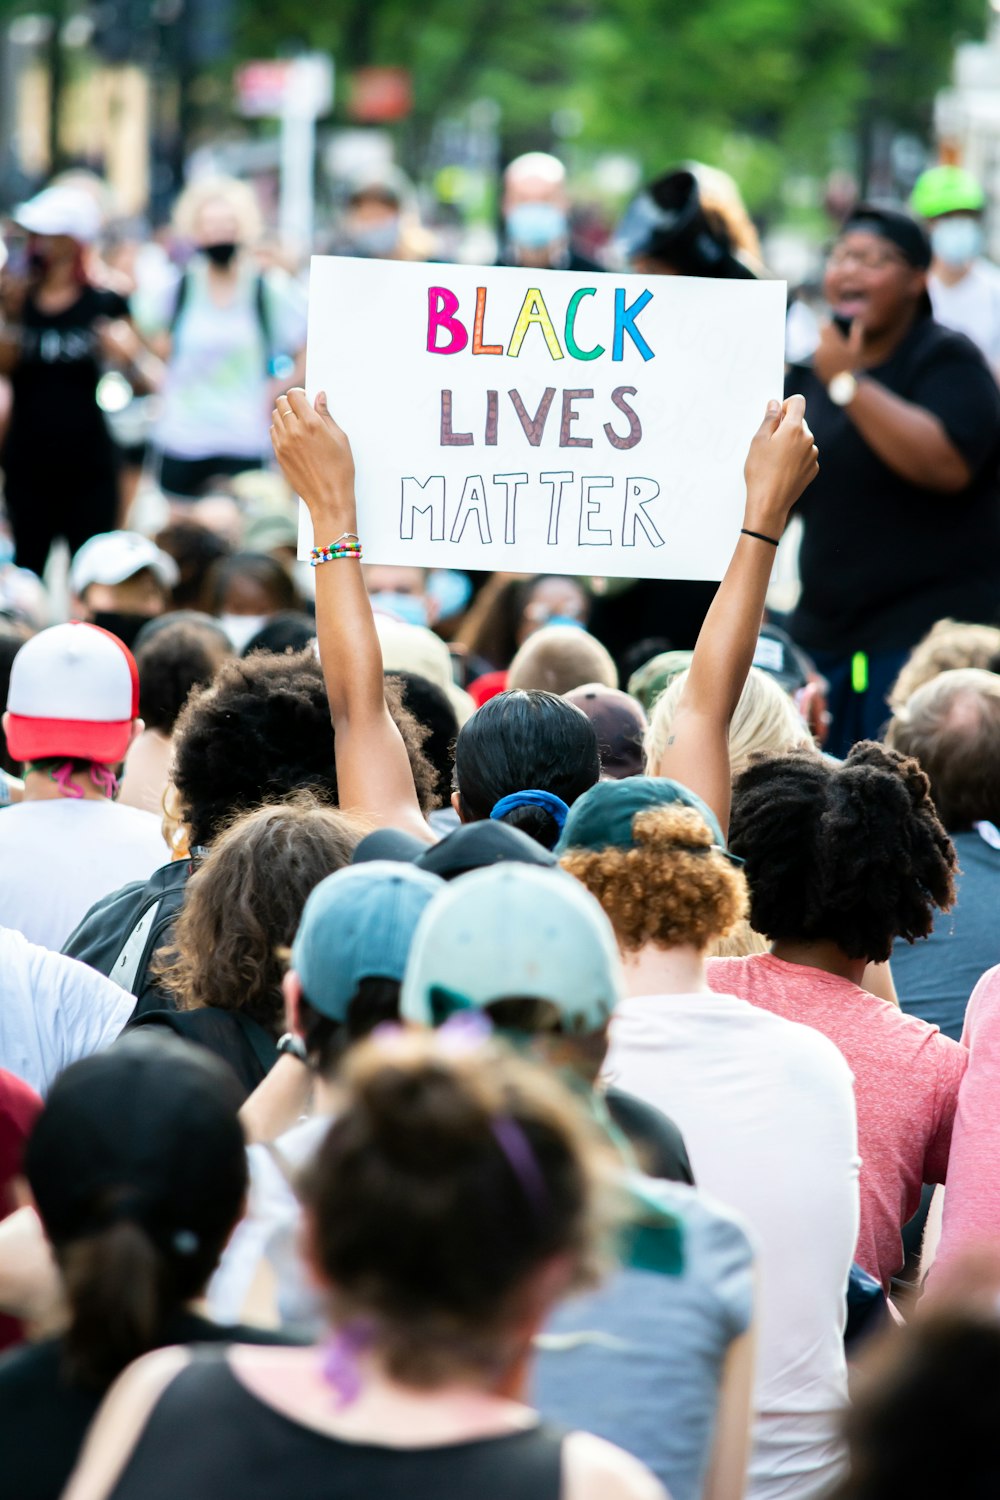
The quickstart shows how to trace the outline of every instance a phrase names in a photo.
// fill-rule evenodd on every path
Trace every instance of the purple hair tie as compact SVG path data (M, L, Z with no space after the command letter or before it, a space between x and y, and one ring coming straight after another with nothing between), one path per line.
M324 1347L321 1370L323 1380L335 1391L336 1405L340 1408L350 1405L358 1398L362 1385L358 1362L359 1356L372 1344L373 1330L370 1324L356 1321L334 1332Z
M549 1194L544 1178L529 1142L521 1126L511 1116L500 1116L492 1122L492 1134L515 1176L537 1220L543 1219L549 1207Z

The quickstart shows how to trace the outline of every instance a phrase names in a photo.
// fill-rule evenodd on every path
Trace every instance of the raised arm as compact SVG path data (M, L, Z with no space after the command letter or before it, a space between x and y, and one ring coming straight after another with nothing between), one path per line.
M407 751L386 704L381 648L360 565L346 558L324 563L316 568L316 614L319 651L334 729L339 801L344 810L359 813L377 825L402 828L430 842L434 839L420 810ZM317 545L325 545L357 532L353 458L349 440L330 415L324 393L318 394L314 408L300 387L280 396L274 409L271 433L274 450L286 479L308 506Z
M805 419L805 399L794 395L783 404L773 400L751 444L745 467L746 499L742 531L730 564L702 626L667 744L655 772L680 782L704 798L727 833L731 801L729 728L753 659L776 549L792 506L818 471L817 450Z

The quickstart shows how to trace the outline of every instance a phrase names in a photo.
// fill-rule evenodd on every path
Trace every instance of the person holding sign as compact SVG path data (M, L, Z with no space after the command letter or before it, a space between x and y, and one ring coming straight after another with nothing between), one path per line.
M799 562L803 591L788 628L830 682L831 737L825 749L843 756L855 740L878 736L887 717L886 693L912 647L938 619L949 616L980 623L994 620L1000 595L1000 393L981 353L964 336L941 327L932 317L926 282L932 254L925 229L903 212L863 204L850 216L828 260L823 289L835 316L825 327L810 371L793 369L792 380L805 391L824 460L824 472L801 506L804 530Z
M405 828L429 843L434 839L419 807L405 746L385 703L381 651L360 565L361 551L354 486L354 461L348 436L335 423L321 391L312 405L301 388L279 398L273 415L272 440L284 476L308 506L316 540L331 539L315 548L317 635L335 730L340 806L369 816L377 825ZM709 803L726 825L729 807L728 726L751 662L774 551L790 509L817 472L817 453L801 396L771 402L751 445L745 469L747 495L743 528L733 558L702 631L672 735L658 770L683 781ZM531 779L518 792L547 795L546 810L560 816L551 792ZM600 775L595 736L592 782L582 775L572 795L579 795ZM560 713L573 707L560 702Z

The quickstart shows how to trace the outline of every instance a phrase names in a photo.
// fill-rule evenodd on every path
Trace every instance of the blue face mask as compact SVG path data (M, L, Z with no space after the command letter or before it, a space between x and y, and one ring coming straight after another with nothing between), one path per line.
M417 626L426 627L428 623L427 601L423 596L404 594L385 590L377 592L369 596L373 610L390 616L404 623Z
M568 235L568 221L565 213L555 205L539 202L516 205L507 215L505 222L507 235L512 244L526 250L539 250L566 239Z
M984 235L982 226L978 220L966 215L943 219L933 227L930 234L933 252L939 260L952 267L959 267L970 264L981 255L984 244Z

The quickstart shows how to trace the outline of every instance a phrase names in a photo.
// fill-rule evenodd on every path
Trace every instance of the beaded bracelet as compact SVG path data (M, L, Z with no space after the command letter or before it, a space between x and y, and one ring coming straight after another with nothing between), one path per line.
M352 533L344 533L333 542L325 546L312 547L310 554L310 565L315 567L322 563L348 558L360 561L362 557L362 545L357 535Z

